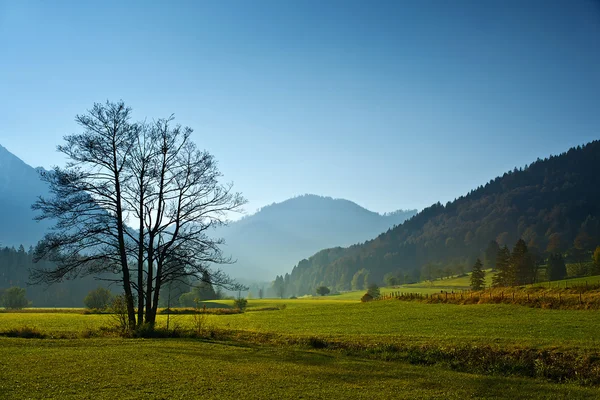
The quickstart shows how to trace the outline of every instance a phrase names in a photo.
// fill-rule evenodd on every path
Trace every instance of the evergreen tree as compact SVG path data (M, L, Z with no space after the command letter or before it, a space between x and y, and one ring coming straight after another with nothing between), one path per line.
M535 263L528 250L526 243L520 238L515 245L511 258L511 276L510 285L512 286L530 284L535 281Z
M472 290L477 290L475 291L482 290L485 286L485 273L483 270L483 266L479 258L478 258L475 263L472 270L471 279L471 286Z
M366 272L365 269L359 269L354 275L351 282L351 287L354 291L362 289L364 285L364 276Z
M492 287L503 287L509 285L510 271L510 251L506 245L499 249L496 258L496 269L497 273L492 279Z
M369 288L370 274L370 273L367 269L364 274L363 289L367 290Z
M487 268L496 269L496 262L498 254L500 250L500 248L496 240L492 240L488 245L488 246L485 251L485 265Z
M556 280L560 280L565 278L567 273L565 263L561 253L554 253L556 254L551 254L548 260L546 272L547 278L550 281Z
M273 290L274 290L277 297L283 298L285 294L285 287L284 278L285 277L277 275L275 280L272 284Z

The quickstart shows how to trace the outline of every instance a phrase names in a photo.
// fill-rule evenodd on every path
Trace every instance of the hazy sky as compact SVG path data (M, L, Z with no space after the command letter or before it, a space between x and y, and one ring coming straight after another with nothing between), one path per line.
M0 143L29 164L47 167L64 162L55 149L64 135L77 132L74 115L85 112L94 102L122 99L134 109L137 118L165 117L174 112L178 122L195 128L195 142L215 155L225 176L250 200L247 211L300 194L313 193L350 199L379 213L400 208L423 208L435 202L452 200L507 170L600 137L600 2L592 0L380 1L173 1L113 2L0 0Z

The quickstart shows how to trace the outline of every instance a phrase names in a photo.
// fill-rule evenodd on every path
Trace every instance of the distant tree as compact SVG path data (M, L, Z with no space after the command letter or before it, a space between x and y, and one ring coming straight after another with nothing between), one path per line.
M519 239L516 244L511 255L511 267L514 271L514 275L511 284L512 286L530 284L535 281L535 263L531 255L528 250L526 243L521 239Z
M509 286L511 278L510 263L510 251L507 246L504 246L498 250L495 265L496 263L496 275L492 279L492 287L502 287Z
M549 236L548 241L548 243L546 248L546 252L551 253L555 253L559 252L564 249L563 248L561 234L557 233L553 233Z
M208 300L213 300L217 299L217 295L211 282L211 278L209 274L204 273L201 280L197 283L196 283L192 289L196 298L201 301Z
M432 263L430 262L423 265L420 272L420 277L422 281L433 280L434 278L436 266Z
M492 240L488 245L485 251L485 267L487 268L496 269L496 262L498 254L500 250L500 248L498 244L495 240Z
M593 264L593 269L592 274L595 275L600 274L600 246L597 246L592 256Z
M373 298L378 298L380 295L380 290L377 284L373 283L374 284L370 284L367 290L367 294L368 294Z
M384 278L384 282L385 282L387 286L395 286L399 284L399 280L396 276L395 274L390 272L390 273L385 274Z
M567 274L565 263L563 257L561 253L554 253L549 256L547 264L546 273L548 281L560 280L565 278Z
M111 306L112 302L112 296L111 292L107 289L102 287L98 287L98 288L90 291L84 299L84 303L87 308L92 309L103 310Z
M363 289L367 290L369 288L370 276L370 271L366 270L363 276Z
M363 288L364 282L364 275L366 272L364 268L359 270L354 274L351 282L351 286L352 290L359 290Z
M316 293L322 296L326 295L330 293L330 289L326 286L320 286L316 289Z
M263 299L264 297L264 292L263 288L260 288L258 292L258 295L260 299Z
M17 310L28 306L29 302L26 297L26 289L18 287L10 287L12 288L5 289L2 298L0 299L3 306L7 309Z
M276 276L275 280L272 284L272 288L273 288L275 292L277 297L282 298L284 298L286 290L283 276Z
M346 272L343 272L340 276L337 283L336 283L335 287L338 292L344 291L348 289L348 285Z
M473 267L470 281L471 289L477 291L482 290L485 286L485 273L483 270L483 266L480 260L481 259L477 259Z

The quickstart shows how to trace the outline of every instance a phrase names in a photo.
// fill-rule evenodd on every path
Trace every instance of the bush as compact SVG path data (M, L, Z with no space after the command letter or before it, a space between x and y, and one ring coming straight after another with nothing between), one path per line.
M28 306L29 302L26 298L26 289L18 287L11 287L11 288L4 290L4 294L0 299L0 303L7 309L18 310Z
M102 310L106 309L111 305L113 297L109 290L101 287L97 287L99 288L90 291L84 299L84 303L87 308L92 309Z
M330 289L326 286L320 286L316 289L316 293L322 296L326 295L330 293Z
M361 302L367 302L373 300L373 298L369 293L365 293L361 298Z
M238 310L243 311L246 309L248 301L244 298L239 298L234 300L234 305Z
M13 328L3 333L5 336L10 337L30 339L41 339L47 336L37 329L38 328L25 326L18 328Z
M117 327L121 332L121 333L125 333L129 331L129 324L128 317L127 304L126 299L124 295L119 295L114 297L112 301L111 308L112 315Z

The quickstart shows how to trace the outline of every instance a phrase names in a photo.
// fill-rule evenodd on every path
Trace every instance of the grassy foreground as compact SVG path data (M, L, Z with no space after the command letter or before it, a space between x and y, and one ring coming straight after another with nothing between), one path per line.
M247 312L240 314L206 314L199 319L189 314L170 315L169 330L194 331L200 321L203 334L195 335L196 339L123 339L103 328L116 324L111 314L84 314L82 310L28 310L24 312L0 312L0 398L234 398L516 398L600 398L599 318L596 311L551 310L503 304L481 304L469 306L398 301L394 300L365 303L324 298L320 299L250 300ZM30 327L46 339L6 338L7 331ZM159 315L158 327L166 327L167 315ZM557 382L580 382L585 386L550 383ZM231 302L221 301L218 306L231 307ZM486 374L465 374L457 371ZM137 370L142 374L134 379Z
M180 339L145 340L100 339L48 340L0 338L0 398L113 399L137 399L141 398L174 399L204 398L209 399L286 399L290 398L323 399L400 399L437 398L441 399L492 398L593 399L599 396L599 389L563 384L552 384L532 379L501 377L485 377L445 370L435 367L422 367L409 364L368 360L327 352L255 346L245 346Z

